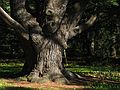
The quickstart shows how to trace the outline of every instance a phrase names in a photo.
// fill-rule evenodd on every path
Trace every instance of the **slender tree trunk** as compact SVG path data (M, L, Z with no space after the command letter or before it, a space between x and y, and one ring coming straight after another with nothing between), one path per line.
M113 43L116 43L116 36L112 36L112 41L113 45L111 47L111 56L112 58L116 58L117 56L117 51L115 47L115 44Z
M89 45L90 51L90 55L93 56L95 55L95 39L94 41L95 32L91 32L90 34L89 32Z

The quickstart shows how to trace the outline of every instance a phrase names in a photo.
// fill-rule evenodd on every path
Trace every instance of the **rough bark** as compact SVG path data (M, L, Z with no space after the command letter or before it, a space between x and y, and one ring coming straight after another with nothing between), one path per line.
M79 77L76 75L70 72L65 70L62 64L62 50L67 48L68 47L67 42L69 39L85 30L92 25L96 18L96 16L92 16L88 21L81 25L78 25L79 19L80 21L81 16L84 11L88 1L80 0L74 0L76 1L70 0L39 0L34 0L39 3L37 3L37 8L40 7L38 4L44 3L43 7L45 8L41 9L36 9L38 14L38 16L34 17L27 11L26 6L26 0L11 0L12 17L16 20L16 22L21 24L21 26L25 31L24 35L28 36L27 40L26 38L22 36L20 37L21 43L22 46L25 53L26 58L25 56L26 61L23 68L23 72L28 75L28 80L32 82L40 82L49 81L47 80L64 83L69 83L79 81ZM39 18L39 16L43 17L43 19Z
M62 62L62 50L60 46L51 40L44 38L42 38L42 45L38 45L35 41L36 44L34 45L37 55L37 62L33 70L30 74L28 79L33 82L41 82L43 80L48 80L55 81L59 79L63 79L65 81L63 82L67 82L65 80L65 78L61 71L63 69ZM39 38L39 36L36 37Z
M41 77L44 80L50 80L54 81L60 78L61 78L60 82L64 77L63 81L66 82L65 78L61 71L62 67L62 55L61 46L54 41L50 38L42 36L41 33L37 33L33 31L37 29L39 30L37 31L41 30L40 26L39 25L35 19L26 11L25 6L25 0L21 0L17 1L18 0L12 0L11 6L12 8L12 15L14 18L16 20L24 27L29 35L29 40L21 39L22 44L24 52L25 52L26 60L26 61L23 68L23 74L28 74L28 80L34 82L41 82Z

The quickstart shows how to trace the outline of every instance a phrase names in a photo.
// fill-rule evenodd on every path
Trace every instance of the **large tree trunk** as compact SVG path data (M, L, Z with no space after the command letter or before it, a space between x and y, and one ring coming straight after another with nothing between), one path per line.
M86 0L74 0L76 1L70 0L34 0L38 3L35 5L42 4L36 8L43 6L45 8L41 9L36 9L37 11L37 15L39 16L35 16L36 18L33 17L32 14L27 11L26 6L26 0L11 0L11 11L12 15L15 20L11 19L0 7L0 16L4 18L4 19L8 24L12 22L12 25L15 25L15 30L21 35L19 35L21 43L22 46L25 54L25 63L22 72L23 75L27 74L28 76L28 80L32 82L36 82L51 81L57 82L68 83L79 81L79 77L74 74L70 72L65 70L62 64L62 51L63 49L67 49L67 41L73 37L85 30L90 26L92 25L96 18L97 17L93 16L86 22L81 25L78 25L79 21L84 10L89 0L85 1ZM21 30L22 31L17 30L17 26ZM40 18L38 17L41 16Z
M29 37L28 39L23 39L25 38L20 37L21 43L22 46L25 54L25 63L21 74L23 75L27 74L28 76L28 80L32 82L41 82L41 78L44 81L49 80L54 81L58 80L57 81L67 82L67 80L62 73L63 66L62 65L62 45L58 45L60 44L56 41L54 41L52 37L43 36L39 33L41 32L36 32L37 29L37 31L41 30L39 25L37 21L36 23L36 19L31 16L30 13L27 12L25 8L25 0L11 0L11 5L12 9L11 10L13 18L18 21L18 22L22 24L23 28L24 26L26 30L26 35L30 36ZM57 34L55 37L57 38ZM48 23L47 26L49 26Z
M34 51L36 51L32 53L36 53L37 59L37 61L31 73L30 74L28 79L33 82L42 82L40 81L45 80L49 81L48 80L54 81L58 80L57 81L61 80L60 81L62 80L62 82L66 82L64 75L62 73L63 68L64 70L62 63L62 50L61 46L53 41L46 38L42 38L41 42L43 43L39 43L37 42L41 39L40 38L38 35L34 35L34 37L38 38L32 41L34 41L33 43Z

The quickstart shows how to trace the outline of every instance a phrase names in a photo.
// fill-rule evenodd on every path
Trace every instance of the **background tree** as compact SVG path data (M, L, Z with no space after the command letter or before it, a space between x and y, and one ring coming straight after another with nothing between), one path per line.
M0 19L0 57L1 59L5 59L8 58L6 59L15 58L21 58L21 57L23 53L24 52L20 52L22 51L19 45L17 44L19 44L18 39L14 31L12 30L10 31L9 29L13 29L11 28L7 25L6 24L2 19L1 17ZM10 4L9 0L2 0L0 1L0 5L3 9L4 8L5 11L9 14L10 14Z
M119 19L119 15L118 11L120 10L119 1L120 0L105 0L107 1L99 0L91 0L87 8L82 17L81 22L86 20L91 14L96 13L98 18L97 17L97 21L93 27L89 28L89 30L78 35L72 39L69 43L71 46L72 47L68 48L67 56L68 54L70 58L70 54L69 52L76 52L71 55L73 55L77 57L80 57L79 61L83 61L88 63L88 65L94 64L95 66L96 64L103 65L115 65L115 62L117 66L118 65L120 61L119 60L120 55L119 42L119 38L118 38L120 34L119 30L120 28ZM88 57L89 55L89 59ZM117 64L116 62L117 60Z

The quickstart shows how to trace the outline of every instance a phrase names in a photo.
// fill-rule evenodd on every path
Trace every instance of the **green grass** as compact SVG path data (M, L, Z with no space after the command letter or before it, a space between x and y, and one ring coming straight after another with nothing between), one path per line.
M102 67L98 66L99 67L95 66L80 66L76 68L72 67L74 68L71 67L70 69L70 67L65 69L82 74L86 75L87 76L91 76L100 78L109 80L120 81L120 67L113 67L107 66L109 67L105 66L100 66Z
M78 89L74 89L60 88L41 88L37 89L31 88L27 87L29 88L23 87L18 87L16 86L12 83L10 83L6 82L4 78L6 78L6 74L7 75L11 74L9 75L14 74L20 71L21 71L23 64L24 63L17 62L19 63L15 62L16 63L10 62L0 62L0 90L80 90ZM23 79L25 77L20 77L20 80L22 78L22 81Z
M80 74L87 76L90 76L98 78L102 80L114 81L113 82L115 83L109 83L102 81L104 82L100 81L102 82L91 82L90 84L91 88L99 89L104 90L104 89L107 90L119 90L120 88L120 83L116 83L116 82L120 82L120 67L116 67L106 66L78 66L74 67L70 66L72 67L68 66L70 67L66 68L68 70L79 73Z
M14 74L18 72L22 69L23 63L0 63L0 77L4 77L10 74Z
M111 80L116 82L120 82L120 67L103 66L81 66L77 65L73 67L71 66L67 67L66 69L71 71L79 73L86 76L91 76L95 77L100 78L103 80ZM0 65L0 90L35 90L37 89L30 88L18 87L14 87L14 85L10 83L6 83L2 78L3 78L7 75L9 74L13 74L20 71L22 69L23 63L18 62L17 64L17 62L15 63L1 62ZM105 89L106 90L119 90L120 88L120 84L111 83L101 82L93 82L89 83L89 86L92 88L103 90ZM55 89L51 88L47 89L49 88L44 89L46 88L42 88L38 90L80 90L78 89L58 89L60 88L56 89L58 88Z
M107 90L120 90L120 84L107 83L98 83L94 82L91 87L96 89Z
M7 83L2 79L0 79L0 90L5 90L5 87L11 87L12 85L13 84Z

